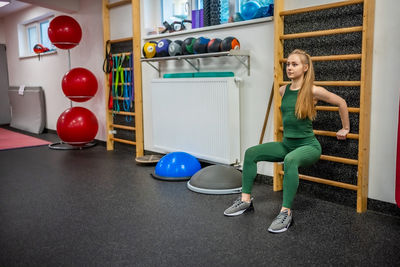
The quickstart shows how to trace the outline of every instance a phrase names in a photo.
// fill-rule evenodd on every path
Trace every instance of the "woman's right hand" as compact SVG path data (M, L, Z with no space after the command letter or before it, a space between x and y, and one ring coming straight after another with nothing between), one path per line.
M340 140L346 140L347 134L349 133L349 129L345 129L343 128L337 132L336 135L337 139Z

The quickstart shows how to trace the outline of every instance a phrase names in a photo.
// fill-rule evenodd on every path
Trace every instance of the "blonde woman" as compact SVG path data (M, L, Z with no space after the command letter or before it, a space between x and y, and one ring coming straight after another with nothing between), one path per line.
M292 213L291 208L299 183L298 168L314 164L319 158L321 154L321 147L313 132L312 123L316 116L315 103L319 100L338 106L342 124L342 128L336 133L337 139L344 140L349 132L350 128L347 104L341 97L328 91L322 87L314 86L314 71L312 62L310 56L304 51L297 49L290 53L287 60L286 69L287 76L292 82L286 86L280 87L279 92L282 98L281 109L283 125L283 141L266 143L252 147L246 150L243 167L242 182L242 194L229 208L225 210L224 215L229 216L235 216L254 210L252 201L251 192L254 180L257 174L257 162L262 161L277 162L284 161L283 194L283 203L279 214L267 230L273 233L280 233L286 231L289 227L292 221Z

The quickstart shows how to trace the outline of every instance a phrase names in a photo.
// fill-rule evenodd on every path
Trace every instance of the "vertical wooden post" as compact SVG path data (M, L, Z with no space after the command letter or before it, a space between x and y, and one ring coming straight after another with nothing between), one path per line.
M133 36L132 41L133 48L134 82L135 105L135 109L136 117L135 115L136 138L136 157L140 157L144 155L144 150L143 127L143 111L142 88L142 72L140 59L141 51L141 29L140 6L140 0L132 0L132 10Z
M375 0L364 0L363 20L362 43L361 75L360 98L360 110L359 133L359 146L358 159L359 163L358 167L357 212L361 213L367 211L368 185L369 163L370 124L371 89L372 81L372 69L373 47L374 22L375 6Z
M275 0L274 11L274 76L274 139L276 141L281 141L283 136L281 131L279 129L282 124L281 111L280 113L281 97L279 91L280 84L283 80L283 69L282 64L279 60L283 58L283 40L280 39L280 36L283 35L283 17L279 15L284 8L284 0ZM283 178L280 172L283 169L281 164L274 163L273 191L277 191L282 190L282 184Z
M108 74L105 74L105 106L106 128L106 138L107 150L113 150L114 148L114 141L111 139L114 135L110 134L111 126L113 120L112 115L108 108L108 102L110 91L109 89L110 87L109 81ZM103 28L103 42L104 50L106 47L106 43L110 38L110 21L108 4L108 0L102 0L102 6Z

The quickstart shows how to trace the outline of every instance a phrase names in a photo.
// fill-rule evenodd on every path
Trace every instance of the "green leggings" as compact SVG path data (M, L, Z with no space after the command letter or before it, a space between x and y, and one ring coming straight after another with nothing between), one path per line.
M321 154L321 145L313 135L312 137L302 138L284 138L282 142L270 142L248 148L245 153L242 177L242 192L244 193L251 194L251 192L254 180L257 174L257 162L261 161L276 162L284 162L283 195L283 207L291 208L299 183L298 168L309 166L318 161Z

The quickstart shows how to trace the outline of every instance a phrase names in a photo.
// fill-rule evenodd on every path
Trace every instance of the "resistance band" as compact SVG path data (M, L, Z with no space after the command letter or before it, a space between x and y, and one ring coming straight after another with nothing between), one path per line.
M124 73L125 79L123 83L124 88L123 93L123 107L125 111L129 112L130 110L131 105L130 104L131 95L130 80L130 75L128 75L129 71L126 67L124 70ZM128 115L124 118L127 122L131 122L132 120L132 116ZM129 61L130 63L130 56L127 56Z

